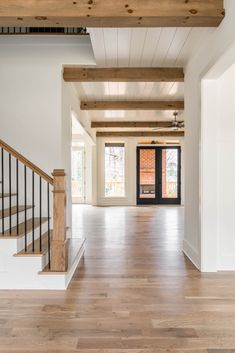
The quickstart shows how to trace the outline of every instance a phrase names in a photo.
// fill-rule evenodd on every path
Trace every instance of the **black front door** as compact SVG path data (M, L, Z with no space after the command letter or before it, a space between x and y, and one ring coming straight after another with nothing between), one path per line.
M181 204L181 151L180 147L157 147L137 147L137 204Z

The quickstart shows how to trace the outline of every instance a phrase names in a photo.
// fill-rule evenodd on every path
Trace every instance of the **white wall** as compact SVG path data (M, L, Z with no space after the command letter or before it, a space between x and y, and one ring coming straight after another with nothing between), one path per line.
M70 150L69 146L71 141L71 122L67 115L70 108L68 98L61 98L65 93L64 84L62 78L62 71L63 65L95 65L90 39L86 36L80 37L33 36L29 37L22 36L12 37L0 36L0 138L5 141L49 174L56 168L64 168L70 173Z
M202 80L202 106L201 129L201 150L200 159L201 200L201 234L207 235L201 237L201 269L205 269L213 272L217 266L217 252L218 248L217 239L217 200L218 202L217 193L218 152L217 145L217 138L219 110L217 102L218 102L218 86L216 81L212 80Z
M149 139L149 137L143 137L139 138L135 137L119 138L109 137L111 138L98 137L97 140L97 202L96 204L104 206L105 205L111 205L115 206L120 205L131 206L136 205L136 150L139 140ZM126 193L125 197L117 198L105 197L104 187L105 183L104 172L104 150L106 142L121 142L125 144L125 187ZM184 204L184 138L176 138L181 141L181 154L182 166L181 170L182 178L181 176L182 190L182 204ZM168 137L167 140L171 140Z
M217 171L218 175L217 179L218 185L218 207L217 212L219 252L218 269L235 270L235 238L234 219L235 181L235 159L234 155L235 149L235 134L234 101L235 73L235 63L229 70L224 73L218 81L219 111L218 127L217 134L218 141L217 145L218 159Z
M235 124L233 104L234 95L235 73L235 44L225 55L222 60L217 63L203 81L202 100L202 139L203 143L202 156L202 229L202 269L207 271L230 270L235 270L235 250L234 227L234 207L235 191L234 187L235 173L234 155L235 147ZM228 60L221 73L222 66L221 62L225 63L224 58L229 56L231 57L234 63L228 70L227 68ZM218 78L214 78L217 71Z
M59 168L64 166L64 159L61 152L62 142L68 132L69 121L62 121L62 64L79 64L94 65L94 60L89 37L70 38L68 37L60 38L52 36L46 37L0 37L0 115L1 119L0 132L1 138L27 156L49 173L55 168Z
M186 181L185 196L185 227L184 250L194 263L199 268L203 271L212 271L214 267L210 265L214 257L209 253L207 241L209 237L212 237L213 232L210 227L210 234L208 228L204 221L207 220L213 224L211 217L207 212L211 204L207 204L208 200L203 193L207 188L208 184L205 184L205 176L208 171L205 164L210 163L211 150L208 148L208 157L204 154L207 150L209 137L205 132L205 124L201 125L201 81L206 74L225 53L235 41L235 0L225 0L226 17L221 26L213 31L206 43L202 45L201 49L197 51L192 59L187 66L185 72L185 106L186 128L187 131L185 139L185 177ZM208 94L216 95L215 91ZM217 100L214 99L214 105ZM208 257L212 258L209 261Z

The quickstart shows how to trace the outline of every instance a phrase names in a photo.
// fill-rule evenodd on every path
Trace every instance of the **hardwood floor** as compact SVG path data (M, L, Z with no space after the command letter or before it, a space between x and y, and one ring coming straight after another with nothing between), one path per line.
M96 208L76 206L74 210L76 217L76 233L85 234L87 238L85 257L82 266L78 269L68 290L64 292L54 291L0 291L0 352L29 352L113 353L235 353L235 273L201 274L182 253L183 207Z

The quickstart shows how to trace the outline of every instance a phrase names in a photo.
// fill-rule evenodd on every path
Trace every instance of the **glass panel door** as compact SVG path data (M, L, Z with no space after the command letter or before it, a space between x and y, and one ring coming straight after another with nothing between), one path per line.
M138 166L137 170L138 178L138 191L137 189L138 197L138 204L154 204L156 201L156 196L157 191L156 184L156 152L155 148L138 148Z
M180 147L137 147L137 204L181 204L181 183L180 179L181 173L181 168Z
M181 202L181 151L180 147L175 147L158 147L158 161L157 163L159 172L158 179L159 194L158 203L161 204L180 204Z

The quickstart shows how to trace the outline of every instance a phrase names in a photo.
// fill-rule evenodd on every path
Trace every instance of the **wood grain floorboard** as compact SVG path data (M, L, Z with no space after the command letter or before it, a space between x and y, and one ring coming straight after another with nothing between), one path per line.
M67 291L0 291L0 353L136 353L235 353L235 277L233 273L201 274L182 253L183 217L183 207L130 207L98 208L74 206L74 230L77 235L87 237L85 255L82 263L77 270Z

